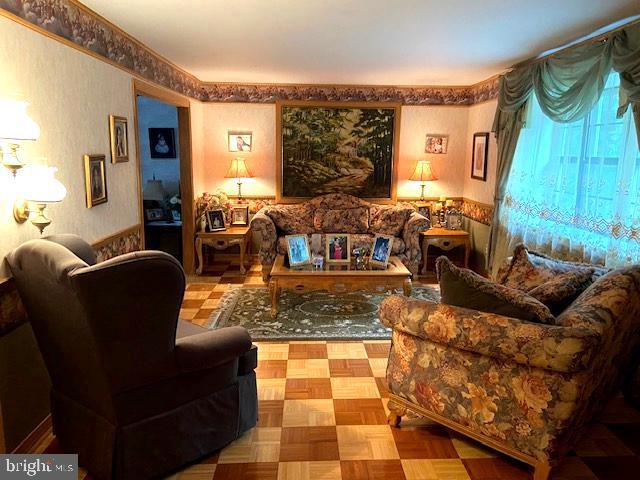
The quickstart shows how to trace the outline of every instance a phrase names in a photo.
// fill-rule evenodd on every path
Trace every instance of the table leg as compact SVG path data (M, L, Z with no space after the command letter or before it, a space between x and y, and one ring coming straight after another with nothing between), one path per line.
M404 294L406 297L410 297L412 292L412 283L410 279L406 279L403 284L403 290Z
M198 275L202 274L203 268L203 264L202 239L198 237L196 237L196 249L198 260L198 266L196 270L196 274Z
M277 284L277 280L271 280L269 286L271 297L271 314L272 318L276 319L278 312L278 307L279 301L280 289Z
M246 238L243 238L240 243L240 272L242 275L246 274L246 271L244 263L245 257L245 251L247 243Z

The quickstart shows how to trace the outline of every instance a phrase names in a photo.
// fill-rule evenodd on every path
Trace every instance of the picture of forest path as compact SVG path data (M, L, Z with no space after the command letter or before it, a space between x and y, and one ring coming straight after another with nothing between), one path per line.
M393 160L393 142L395 115L395 109L368 108L301 107L282 106L283 196L308 198L327 193L347 193L365 198L390 198Z

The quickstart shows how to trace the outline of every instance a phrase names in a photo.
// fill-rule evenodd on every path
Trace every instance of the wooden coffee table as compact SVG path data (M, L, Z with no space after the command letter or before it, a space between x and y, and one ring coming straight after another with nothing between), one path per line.
M282 289L286 289L301 293L312 291L324 290L336 293L343 293L361 290L377 292L382 292L395 288L402 288L405 296L410 296L412 290L411 273L397 257L391 256L386 269L370 269L358 270L349 265L325 264L322 270L314 270L312 266L294 267L287 267L284 262L284 256L280 255L276 259L271 271L269 286L272 304L271 309L271 315L275 318L278 312L279 297Z

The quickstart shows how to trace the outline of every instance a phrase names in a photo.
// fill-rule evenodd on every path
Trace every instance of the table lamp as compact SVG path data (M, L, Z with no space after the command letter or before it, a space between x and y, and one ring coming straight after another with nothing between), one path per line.
M6 168L10 169L15 177L18 170L25 166L18 158L17 151L21 143L27 141L34 141L38 139L40 134L40 129L36 122L29 117L26 111L28 103L22 101L9 99L0 99L0 141L6 144L5 148L2 152L2 163Z
M164 202L166 194L163 185L162 180L157 180L154 175L152 179L148 180L143 190L143 199L161 202Z
M425 191L426 182L433 181L437 180L437 177L433 174L431 166L431 162L427 160L421 160L417 162L416 167L414 171L409 180L414 181L421 182L421 192L420 201L424 201L425 199L424 193Z
M60 202L65 198L67 191L63 184L55 178L56 168L50 167L31 165L24 169L18 177L18 190L24 200L16 202L14 206L14 218L19 223L23 223L30 218L30 213L36 213L31 219L31 223L38 228L41 234L51 221L45 214L45 209L48 204Z
M242 179L247 178L251 178L253 177L247 168L244 158L240 157L233 159L225 177L226 178L234 178L237 180L238 190L238 198L241 199L241 189Z

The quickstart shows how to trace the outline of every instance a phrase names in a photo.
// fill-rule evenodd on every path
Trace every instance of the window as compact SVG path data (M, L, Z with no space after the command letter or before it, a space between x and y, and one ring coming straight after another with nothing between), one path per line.
M546 251L564 250L567 256L590 262L614 264L640 260L640 157L635 130L630 110L621 119L616 118L618 102L619 76L615 73L610 75L600 99L587 116L579 121L565 124L554 122L543 114L534 95L529 103L526 122L519 139L508 183L504 206L501 211L504 223L515 240Z

